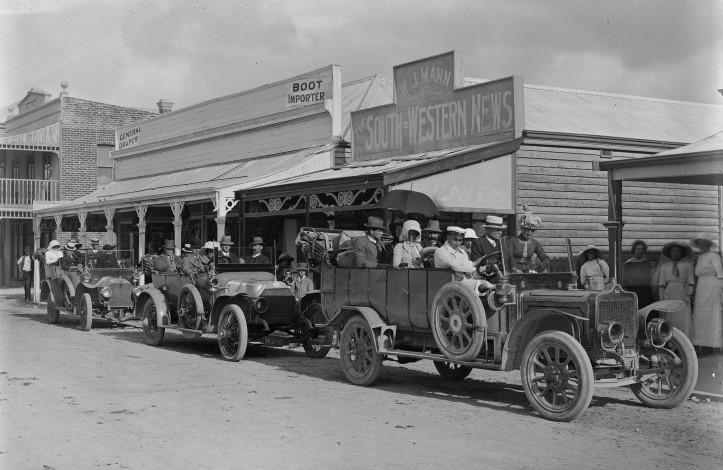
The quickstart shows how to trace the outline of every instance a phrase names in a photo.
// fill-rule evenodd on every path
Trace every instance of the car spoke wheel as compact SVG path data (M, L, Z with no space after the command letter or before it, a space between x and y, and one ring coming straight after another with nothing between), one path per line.
M652 350L648 356L649 367L659 368L659 372L644 382L632 385L631 388L636 397L645 405L656 408L673 408L678 406L688 399L697 382L698 372L698 363L694 348L689 339L678 328L673 328L673 333L671 338L662 349ZM645 374L645 368L641 368L640 372Z
M478 355L484 343L484 333L486 321L483 307L478 297L467 288L457 283L448 283L442 287L433 299L430 323L436 344L445 357L453 360L462 361L474 360Z
M556 421L572 421L587 409L592 398L594 383L594 376L591 364L585 351L578 341L568 334L560 331L545 331L534 337L524 350L521 369L523 389L533 408L545 418Z
M196 329L196 325L197 309L195 300L190 291L184 291L181 295L179 302L178 315L178 326L181 328Z
M317 330L315 337L310 337L303 341L302 345L308 357L317 358L324 358L328 353L330 349L329 343L331 337L329 333L329 329L326 328ZM316 324L322 324L326 323L326 318L320 304L315 302L310 305L308 310L305 314L305 319L309 321L311 329Z
M382 355L378 354L375 345L375 339L373 333L366 320L360 316L353 316L345 325L341 333L340 358L342 369L348 381L356 385L370 385L375 382L381 372L382 360Z
M54 324L58 323L59 319L59 311L54 302L50 298L47 301L46 313L46 317L49 324Z
M76 307L78 310L77 314L79 315L80 319L80 328L84 331L90 331L92 324L92 316L93 312L92 301L90 294L84 293L81 298L78 305Z
M242 310L238 305L231 304L224 307L220 314L218 329L218 343L221 354L224 359L230 361L239 361L244 357L248 342L248 330L245 316Z
M147 344L155 346L161 345L163 341L165 332L165 328L158 326L157 310L155 303L152 299L148 298L143 305L142 316L142 326L144 339Z
M466 378L471 372L472 368L468 366L458 364L442 361L434 361L434 365L437 370L441 376L447 379L454 380L462 380Z

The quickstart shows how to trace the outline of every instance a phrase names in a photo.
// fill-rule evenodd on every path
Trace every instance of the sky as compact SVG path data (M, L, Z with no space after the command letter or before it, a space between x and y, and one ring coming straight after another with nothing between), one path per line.
M723 105L723 97L717 90L723 88L723 0L347 0L0 0L0 107L19 101L30 88L41 88L57 98L62 80L68 82L69 95L118 105L154 109L160 97L175 102L174 109L270 83L331 64L340 64L343 83L378 73L391 78L394 65L452 50L461 55L465 77L494 79L519 74L530 84L708 103Z

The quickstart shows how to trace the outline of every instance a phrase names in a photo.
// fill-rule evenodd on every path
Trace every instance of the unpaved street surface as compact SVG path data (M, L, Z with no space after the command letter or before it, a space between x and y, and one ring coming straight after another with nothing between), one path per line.
M78 330L76 317L62 315L59 325L47 325L43 307L25 307L14 298L0 298L0 468L5 469L263 469L366 469L377 468L440 469L635 468L639 469L722 468L723 403L690 400L676 410L656 410L642 407L628 389L597 390L591 407L575 423L551 423L532 413L522 390L517 372L504 373L475 370L463 383L442 380L428 361L402 366L389 362L375 387L363 388L346 383L333 350L327 359L307 359L301 349L252 347L241 363L229 363L219 359L215 338L187 339L168 331L163 347L144 345L139 329L110 327L96 320L90 333Z

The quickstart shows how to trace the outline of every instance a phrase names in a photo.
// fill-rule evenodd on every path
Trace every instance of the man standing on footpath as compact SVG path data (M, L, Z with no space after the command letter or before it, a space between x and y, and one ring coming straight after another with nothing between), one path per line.
M24 304L27 304L31 302L31 287L33 279L33 261L31 255L31 250L29 246L24 246L24 254L17 260L17 264L22 276L24 291Z

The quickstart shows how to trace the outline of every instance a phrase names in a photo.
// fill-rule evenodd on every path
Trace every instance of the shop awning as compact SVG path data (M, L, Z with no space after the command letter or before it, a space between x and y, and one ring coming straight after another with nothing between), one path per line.
M65 213L71 213L78 210L99 211L105 206L120 208L124 206L132 206L139 203L156 204L174 200L189 201L213 198L220 189L232 193L239 184L268 184L276 178L281 179L329 167L331 163L332 144L296 152L244 161L191 169L141 178L113 181L105 187L83 197L49 208L39 209L38 215Z
M723 131L696 142L671 150L667 150L651 156L628 159L622 159L600 162L600 170L608 171L611 180L626 181L642 181L710 185L723 185Z
M490 164L491 160L510 155L519 149L522 139L489 143L355 163L283 180L276 180L273 186L267 185L238 189L235 197L247 200L259 200L274 197L289 197L314 193L331 192L355 189L379 187L402 188L418 190L430 195L442 210L472 210L473 205L475 211L484 206L477 196L485 182L474 180L474 176L483 173L489 176L489 184L495 183L497 189L491 190L490 195L499 189L501 196L493 209L500 210L498 203L509 209L511 205L513 181L511 158Z
M25 133L0 137L0 150L18 150L41 151L59 151L59 122L34 131Z

